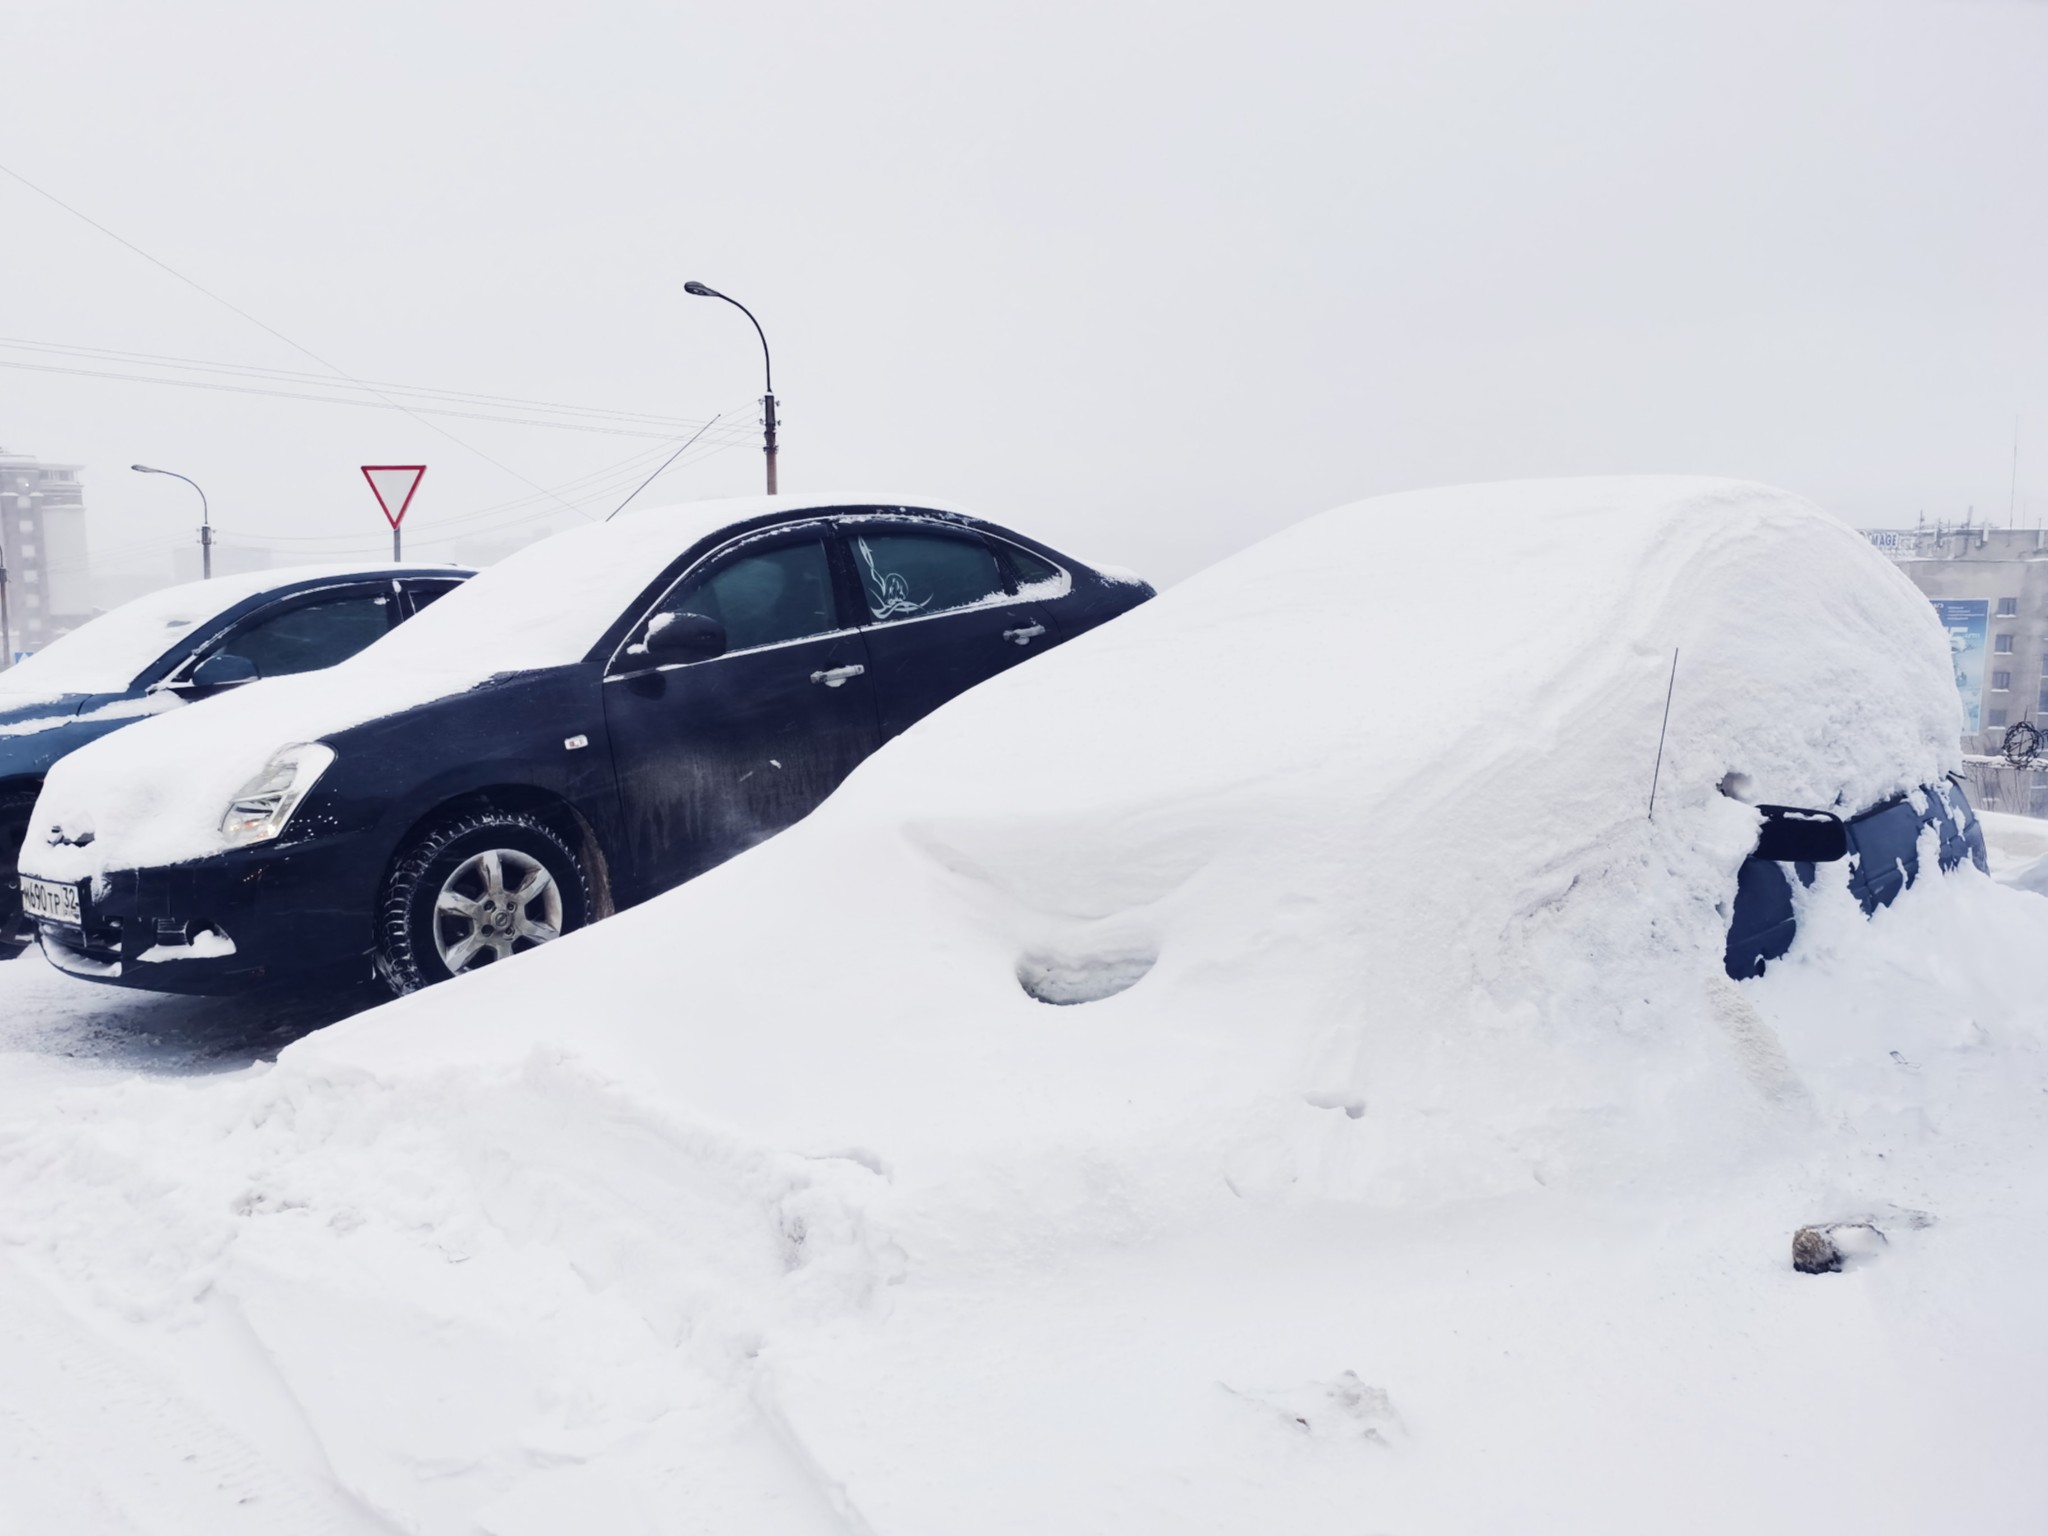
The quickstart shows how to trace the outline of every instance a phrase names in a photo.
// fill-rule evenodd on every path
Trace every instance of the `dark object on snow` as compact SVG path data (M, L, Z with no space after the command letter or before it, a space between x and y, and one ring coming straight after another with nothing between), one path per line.
M2009 765L2017 769L2024 769L2034 766L2040 754L2043 733L2033 723L2024 721L2012 725L2005 734L2002 744L2002 754Z
M1833 1273L1842 1270L1843 1256L1832 1240L1827 1228L1808 1226L1796 1230L1792 1243L1792 1261L1796 1271L1807 1274Z
M1868 1259L1883 1251L1889 1241L1882 1229L1871 1219L1810 1225L1799 1229L1794 1235L1792 1249L1794 1268L1801 1273L1816 1274L1840 1272L1847 1261ZM1927 1226L1931 1220L1924 1213L1899 1211L1895 1217L1911 1227Z
M1791 880L1810 888L1817 864L1840 839L1850 860L1849 888L1867 915L1890 903L1919 876L1919 839L1924 828L1935 828L1939 838L1939 868L1947 872L1968 861L1980 871L1987 869L1983 832L1961 787L1952 782L1921 786L1922 811L1910 796L1898 796L1843 822L1828 814L1777 807L1759 807L1765 817L1756 851L1741 865L1723 964L1728 976L1739 981L1763 974L1767 963L1785 955L1797 931Z

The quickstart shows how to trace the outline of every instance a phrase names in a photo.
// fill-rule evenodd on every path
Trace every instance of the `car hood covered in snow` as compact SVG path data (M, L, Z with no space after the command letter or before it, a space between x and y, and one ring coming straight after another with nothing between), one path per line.
M1955 761L1958 711L1941 632L1916 592L1852 531L1788 494L1724 481L1587 479L1385 497L1309 520L934 714L870 761L809 821L680 890L506 966L418 995L289 1048L272 1068L202 1089L133 1086L12 1148L0 1174L0 1224L34 1238L37 1264L154 1331L212 1318L288 1390L351 1496L421 1531L705 1528L759 1531L1570 1530L1696 1529L1933 1528L1917 1512L2013 1514L2023 1489L1951 1469L2018 1457L2044 1391L2025 1373L1969 1374L2045 1337L2031 1282L1991 1286L2001 1322L1901 1355L1882 1341L1914 1332L1916 1286L2000 1266L1929 1220L1969 1206L1942 1142L2039 1112L2041 1027L1987 991L1929 1008L1925 960L2048 936L2028 897L1966 872L1864 922L1836 869L1821 871L1792 957L1755 984L1720 974L1726 909L1757 815L1716 788L1740 771L1764 800L1855 809L1936 777ZM1865 1274L1796 1277L1783 1257L1794 1225L1837 1215L1878 1220L1896 1249ZM1645 814L1668 689L1672 700L1655 820Z

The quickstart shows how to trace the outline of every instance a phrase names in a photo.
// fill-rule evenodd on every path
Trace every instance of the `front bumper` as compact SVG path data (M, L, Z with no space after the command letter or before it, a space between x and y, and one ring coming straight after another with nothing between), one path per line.
M365 837L350 835L230 850L194 862L157 868L118 870L81 884L81 927L42 920L36 924L44 954L55 967L80 978L149 990L204 994L229 993L364 965L374 945L374 898L382 867Z

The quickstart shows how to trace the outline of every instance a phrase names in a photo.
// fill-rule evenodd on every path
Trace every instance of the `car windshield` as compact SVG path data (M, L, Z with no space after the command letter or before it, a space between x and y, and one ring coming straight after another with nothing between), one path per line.
M333 572L270 571L175 586L131 601L81 625L5 672L0 672L0 696L52 698L68 694L120 693L130 689L153 663L244 600L307 575L319 577Z

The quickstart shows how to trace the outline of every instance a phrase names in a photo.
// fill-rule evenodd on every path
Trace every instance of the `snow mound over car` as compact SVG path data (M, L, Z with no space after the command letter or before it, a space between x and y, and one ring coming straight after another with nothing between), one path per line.
M2048 937L2048 904L1963 871L1864 921L1833 872L1816 883L1793 955L1756 984L1721 974L1726 912L1758 815L1716 787L1740 772L1762 800L1854 811L1950 768L1960 723L1942 636L1923 600L1853 532L1787 494L1727 481L1589 479L1387 497L1312 519L946 707L869 762L808 822L674 893L538 952L335 1027L239 1079L201 1087L128 1084L0 1146L0 1234L155 1349L284 1382L337 1480L393 1524L424 1531L872 1530L1639 1529L1644 1508L1696 1529L1915 1528L2018 1511L2024 1432L2048 1402L2027 1373L1957 1379L2048 1338L2042 1303L1994 1260L1998 1202L1973 1170L2027 1146L2044 1074L2040 1017L1981 960ZM1795 1227L1867 1222L1894 1250L1836 1276L1795 1276L1785 1253ZM1990 1323L1895 1351L1960 1275L1983 1280ZM1669 697L1654 820L1646 812Z

